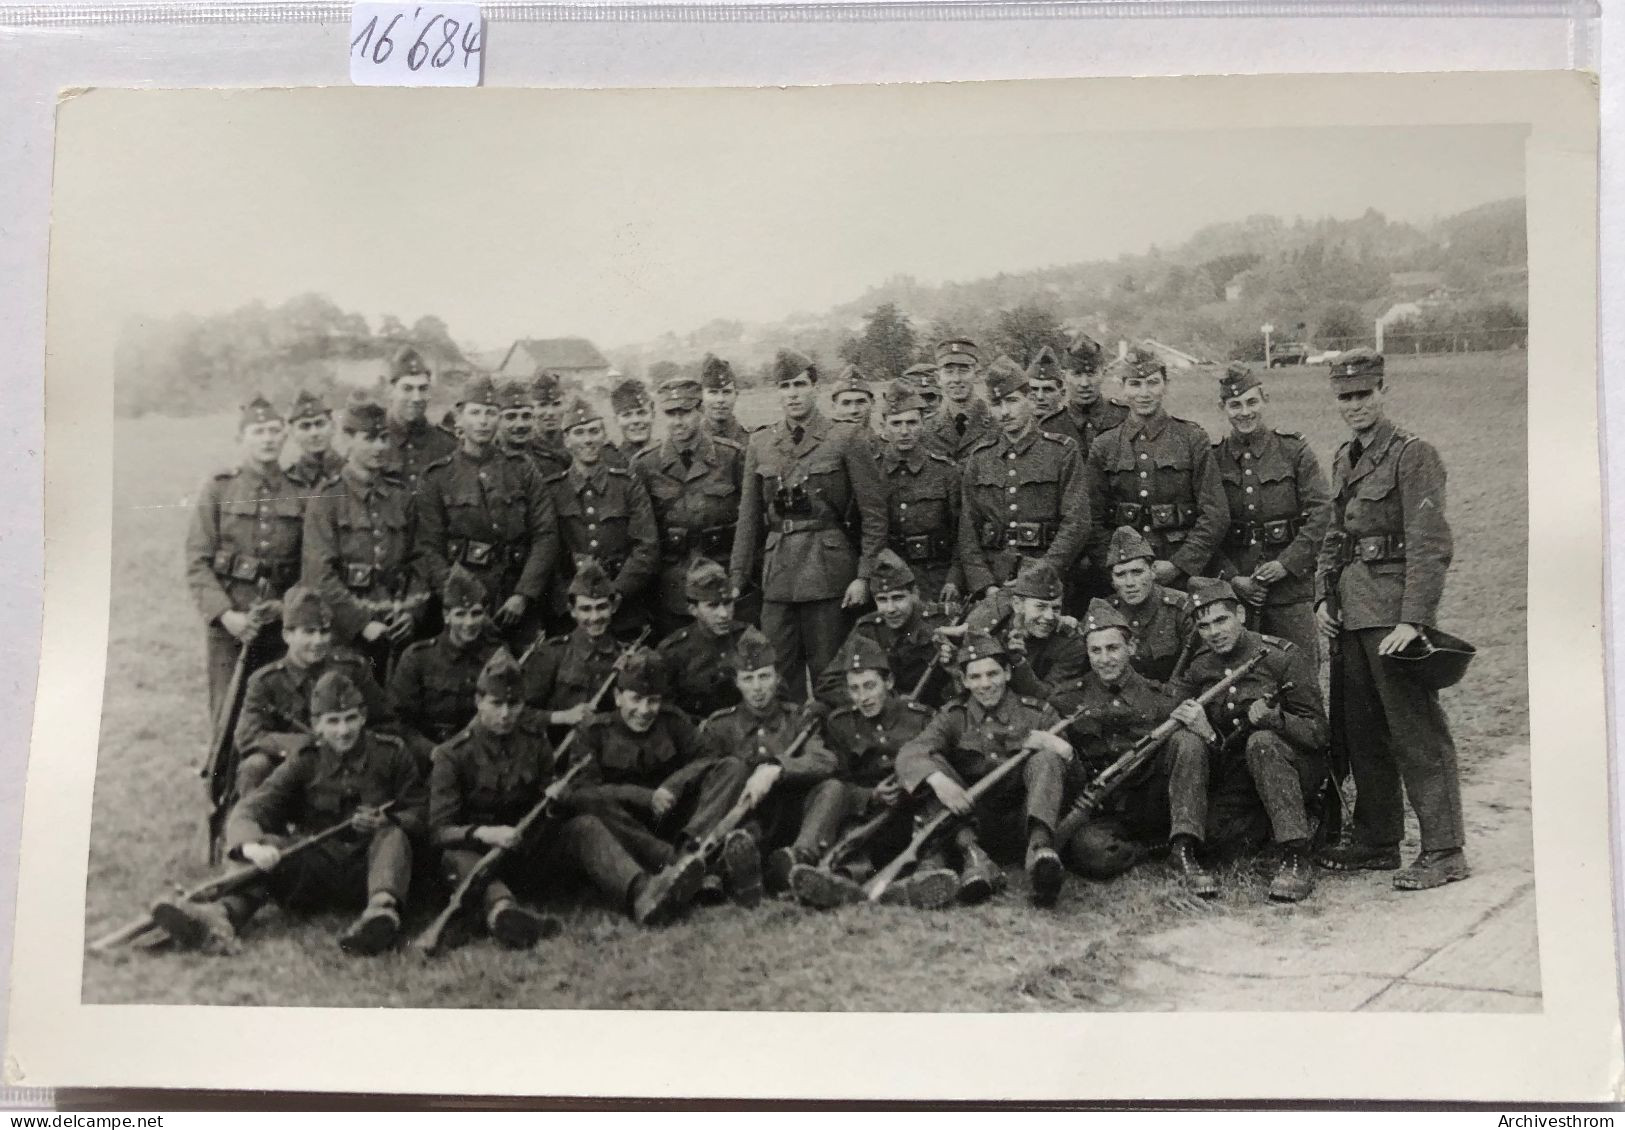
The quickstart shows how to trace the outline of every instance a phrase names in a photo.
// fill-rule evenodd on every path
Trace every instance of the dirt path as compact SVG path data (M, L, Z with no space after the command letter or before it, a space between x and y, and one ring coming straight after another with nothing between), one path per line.
M1123 1010L1540 1011L1541 1004L1532 859L1528 746L1518 746L1479 766L1464 791L1471 879L1429 892L1408 893L1392 890L1390 873L1322 874L1312 900L1295 908L1262 904L1254 911L1191 921L1138 939L1119 982ZM1407 859L1415 853L1414 825L1404 851Z

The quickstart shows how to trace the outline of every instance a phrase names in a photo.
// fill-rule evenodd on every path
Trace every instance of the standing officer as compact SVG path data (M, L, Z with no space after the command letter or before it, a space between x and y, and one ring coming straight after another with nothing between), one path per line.
M614 464L606 457L603 415L578 396L570 404L563 419L565 442L571 456L570 468L543 481L551 512L556 514L562 547L559 576L562 582L573 576L587 558L598 562L619 594L614 629L621 634L634 633L645 621L647 612L636 599L654 577L659 563L658 533L649 494L641 480L627 466ZM561 587L555 586L550 616L558 624L566 614Z
M963 503L958 532L959 558L969 596L981 596L991 588L1014 579L1023 558L1046 558L1060 577L1068 576L1089 538L1092 511L1079 451L1070 440L1037 429L1025 372L1002 356L988 369L987 390L999 432L980 441L962 468Z
M988 406L974 395L974 382L980 358L976 344L968 339L949 339L938 344L935 354L943 398L927 432L927 443L936 450L958 462L995 429Z
M303 582L318 589L333 609L336 640L367 654L377 678L385 679L390 651L410 637L428 595L417 565L415 501L404 483L384 469L389 453L386 415L383 406L356 399L346 406L342 429L348 438L350 457L340 472L308 505L303 532Z
M955 553L961 496L959 465L922 443L926 405L915 388L903 381L894 381L886 391L881 415L883 444L876 453L888 488L889 545L910 568L928 599L958 604L964 590L964 578Z
M1131 413L1121 426L1093 441L1087 460L1090 511L1098 519L1090 549L1095 560L1104 560L1113 528L1128 524L1144 534L1156 553L1154 572L1159 585L1182 588L1189 576L1203 573L1222 540L1231 516L1209 438L1198 424L1168 415L1162 406L1167 389L1167 369L1155 355L1137 348L1129 353L1123 382Z
M752 434L748 442L738 526L732 548L729 577L741 593L756 574L759 545L761 557L762 628L774 644L788 695L798 702L806 699L808 676L816 677L836 654L847 627L844 609L860 606L868 600L867 578L888 538L886 495L878 465L854 428L829 422L816 408L816 366L798 354L780 350L773 367L785 418ZM855 509L862 543L855 548L848 524Z
M1128 415L1127 408L1110 400L1102 394L1101 385L1104 378L1101 346L1083 333L1073 336L1063 359L1063 367L1069 375L1069 394L1066 409L1080 440L1080 447L1086 458L1095 439L1120 425Z
M304 515L303 490L287 478L279 461L286 434L284 420L265 398L256 394L241 410L237 436L244 460L237 466L216 473L200 488L185 543L188 585L204 623L211 719L219 719L228 686L241 649L250 648L247 670L251 672L281 652L275 631L261 631L279 618L281 595L298 580Z
M1155 551L1142 534L1130 526L1120 526L1113 532L1105 561L1113 591L1108 603L1120 613L1135 637L1134 669L1156 682L1166 682L1173 676L1182 659L1188 659L1195 642L1195 623L1191 598L1187 593L1158 584L1154 573Z
M872 433L873 393L862 372L854 365L848 365L838 376L831 389L831 419L836 422L859 425L866 433Z
M539 473L545 478L569 466L570 456L563 442L562 423L564 406L560 379L557 374L546 370L538 370L531 384L531 394L535 415L531 446L531 455Z
M555 512L545 489L525 457L507 455L495 445L499 414L497 393L490 377L476 376L466 383L457 410L461 440L457 449L434 464L424 478L418 512L424 564L430 586L437 591L443 587L453 564L460 563L482 582L495 609L494 620L499 629L518 636L527 634L558 554Z
M392 358L389 371L390 391L387 413L392 457L387 469L398 476L414 494L419 490L423 476L431 465L451 455L458 447L457 437L429 422L427 412L432 375L417 350L407 345Z
M1244 363L1233 363L1220 380L1220 400L1232 431L1213 446L1232 519L1211 571L1219 578L1229 580L1238 596L1256 610L1259 630L1291 641L1308 654L1312 668L1319 668L1319 635L1312 609L1313 580L1317 556L1330 520L1330 497L1318 460L1300 433L1268 426L1266 407L1269 398L1259 379Z
M1407 795L1420 824L1421 850L1415 861L1393 879L1396 889L1424 890L1468 877L1455 746L1436 691L1407 676L1394 659L1434 627L1454 544L1445 515L1446 471L1433 445L1395 426L1385 415L1384 356L1364 349L1343 356L1331 369L1331 384L1339 412L1354 434L1337 452L1332 475L1333 511L1316 574L1317 617L1322 632L1339 650L1333 693L1343 695L1342 724L1358 797L1350 837L1324 852L1322 863L1335 870L1397 870Z
M816 689L820 700L834 706L845 705L849 654L859 640L868 640L879 646L888 657L887 672L901 681L904 694L910 694L933 661L937 651L937 631L948 625L948 616L925 605L911 567L888 549L879 554L870 583L877 609L859 617L834 661L821 673ZM952 680L942 674L922 692L922 700L935 705L953 692Z
M475 691L480 672L499 644L487 630L489 610L487 594L479 581L459 565L451 569L440 597L445 627L438 636L411 644L403 652L388 687L390 705L403 724L436 745L445 742L465 726L473 716Z
M610 405L622 438L619 444L609 443L607 450L611 463L624 467L630 466L633 459L652 444L653 417L654 407L644 383L636 378L624 378L610 390Z
M691 621L662 640L658 649L674 679L672 697L676 706L693 717L703 719L716 711L737 704L740 699L732 663L737 641L749 625L735 617L735 595L725 569L707 558L692 558L684 583Z
M322 398L305 390L300 390L292 401L287 420L299 454L285 469L289 480L306 489L315 489L337 477L345 461L332 447L333 435L333 414Z
M649 495L659 536L659 574L653 615L659 637L667 636L689 618L686 581L690 565L698 557L718 560L731 551L743 478L744 448L732 440L706 435L700 420L701 387L692 379L677 377L662 383L657 393L660 411L666 422L666 438L634 459L633 471Z
M749 432L734 415L738 394L734 374L728 362L707 353L701 365L700 378L702 401L703 425L708 434L728 439L743 445L747 443Z

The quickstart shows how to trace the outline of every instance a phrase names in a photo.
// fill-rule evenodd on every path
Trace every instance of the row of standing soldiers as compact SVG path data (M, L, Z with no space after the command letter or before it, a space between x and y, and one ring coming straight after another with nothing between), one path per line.
M309 698L325 667L339 660L374 734L394 733L421 770L428 750L481 732L480 681L498 634L526 655L514 667L523 724L556 729L613 718L640 734L624 708L595 715L589 695L625 637L650 620L665 632L644 697L674 716L733 712L756 729L692 762L763 759L753 772L706 794L705 819L784 751L764 741L739 651L751 602L760 601L754 656L772 655L770 711L795 713L809 692L860 720L922 716L930 726L836 756L835 767L874 755L884 774L866 785L825 766L823 778L867 790L807 840L797 819L778 819L769 877L819 903L840 899L843 877L815 865L830 836L875 803L906 807L914 797L968 812L966 786L1024 742L1034 746L1022 783L1028 872L1040 902L1058 892L1061 857L1085 875L1115 874L1171 835L1172 860L1200 894L1216 889L1199 855L1217 811L1280 845L1274 896L1301 899L1313 885L1305 807L1324 771L1326 735L1316 666L1322 635L1341 651L1332 693L1343 692L1342 735L1361 803L1320 862L1336 868L1397 869L1405 783L1422 823L1423 852L1395 883L1411 890L1466 876L1453 745L1435 694L1390 662L1432 626L1451 552L1438 454L1385 419L1382 357L1357 352L1332 370L1332 395L1355 437L1338 451L1330 490L1301 436L1266 425L1266 390L1246 368L1232 366L1219 385L1232 433L1219 442L1162 409L1168 374L1148 352L1122 359L1126 408L1100 397L1099 350L1087 342L1022 369L1003 357L986 367L987 403L971 395L980 359L972 342L953 340L883 393L879 437L865 426L873 395L850 370L835 385L833 422L816 407L817 368L790 352L775 360L784 420L750 434L738 428L728 365L708 357L700 382L668 381L658 391L665 441L623 427L623 446L608 445L602 417L544 373L528 388L469 381L451 435L425 421L429 376L414 353L396 359L390 407L354 402L343 411L350 457L341 464L278 466L285 421L261 399L246 408L241 431L249 459L205 486L189 543L190 576L211 637L211 690L241 647L289 653L253 677L237 728L243 798L260 794L292 751L317 749ZM1078 778L1171 713L1184 717L1149 778L1067 844L1052 843L1059 807ZM960 869L924 865L903 892L916 903L979 896L1000 883L967 821L951 840ZM704 884L643 844L658 919ZM298 574L301 605L321 605L327 642L298 655L281 587ZM1190 698L1250 648L1271 656L1215 707ZM659 825L677 802L644 785L632 806ZM619 386L612 403L618 418L653 417L645 395ZM860 702L852 673L878 672L887 694ZM618 816L593 816L625 850L640 842ZM1046 733L1071 695L1083 702L1063 738ZM755 841L732 850L733 870L749 876ZM262 726L268 696L297 726ZM437 620L434 637L399 646ZM930 688L930 664L951 669Z

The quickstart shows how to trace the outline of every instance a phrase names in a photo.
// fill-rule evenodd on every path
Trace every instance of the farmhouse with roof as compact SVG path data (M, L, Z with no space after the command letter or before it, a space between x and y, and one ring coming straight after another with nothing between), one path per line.
M541 370L548 370L556 373L567 381L575 381L584 389L604 384L611 371L610 362L585 338L569 337L556 339L522 339L515 341L497 369L498 375L509 378L529 378Z

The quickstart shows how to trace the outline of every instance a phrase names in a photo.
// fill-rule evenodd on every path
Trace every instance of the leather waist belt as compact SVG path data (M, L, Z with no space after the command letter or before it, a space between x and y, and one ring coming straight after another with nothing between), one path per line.
M1262 522L1243 522L1231 523L1228 529L1225 543L1227 547L1236 548L1258 545L1286 545L1294 539L1301 528L1303 522L1298 518L1287 518L1278 520Z
M1003 526L988 523L982 529L982 545L984 549L1046 550L1052 542L1058 530L1058 522L1010 522Z
M889 543L894 552L908 562L932 562L950 559L952 555L946 534L923 534L891 538Z
M666 527L662 540L664 555L669 560L679 560L692 548L703 555L714 558L731 554L735 527L731 525L695 529L691 527L674 525Z
M472 539L454 538L448 540L448 557L453 561L479 568L501 567L505 564L522 565L528 557L529 547L484 542Z
M400 579L400 570L387 568L368 562L342 562L342 574L345 586L356 592L366 592L377 586L397 587Z
M272 559L220 550L213 555L211 566L213 572L223 580L253 582L264 579L276 586L285 588L295 583L299 579L300 563L298 559Z
M1188 528L1195 520L1196 512L1194 507L1180 503L1143 504L1139 503L1114 503L1111 508L1111 521L1115 526L1126 525L1158 531Z
M785 518L775 522L773 528L783 534L799 532L828 530L840 528L835 522L826 518Z
M1401 562L1406 560L1404 536L1399 534L1383 534L1351 538L1344 540L1342 558L1344 565L1357 561L1369 564Z

